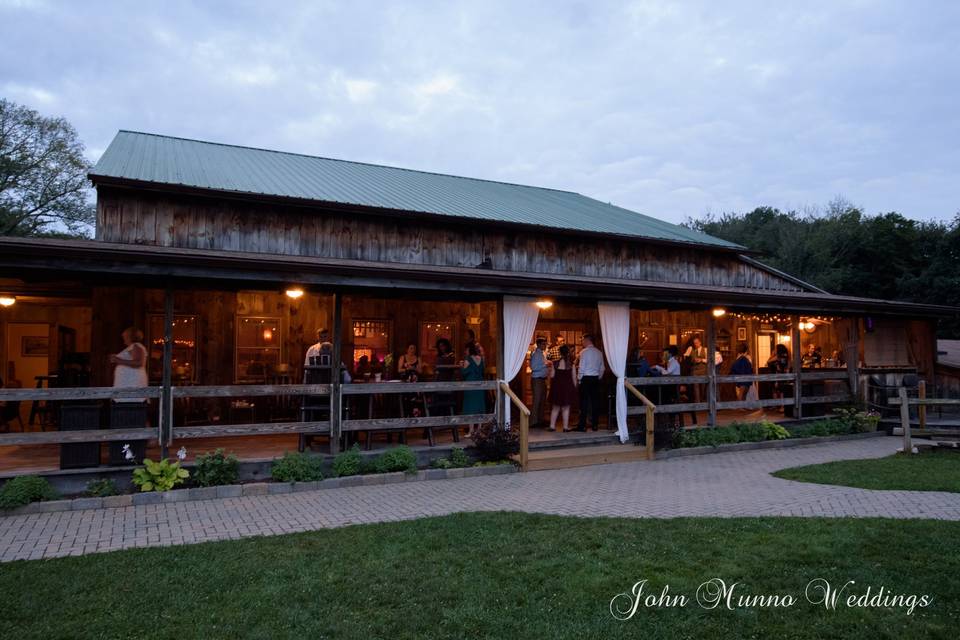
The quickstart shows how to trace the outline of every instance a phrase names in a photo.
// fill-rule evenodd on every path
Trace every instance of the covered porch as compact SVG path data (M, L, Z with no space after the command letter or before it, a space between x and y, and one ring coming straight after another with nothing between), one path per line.
M615 298L630 306L625 348L626 432L653 450L650 410L658 422L690 429L741 421L795 419L820 414L861 396L863 365L895 365L923 372L926 360L918 351L875 346L895 341L892 331L908 332L907 321L889 320L890 331L868 327L862 314L810 303L805 313L796 299L775 305L792 311L774 311L768 294L753 297L740 292L710 293L710 300L677 299L615 281L600 283L559 282L475 269L451 275L422 271L375 275L375 265L319 269L303 260L243 255L190 257L178 251L149 249L134 257L132 247L101 246L64 256L34 256L29 267L1 265L0 292L16 301L0 310L5 413L0 440L0 475L125 466L119 447L138 442L138 455L160 456L185 445L189 457L221 446L248 461L266 460L296 448L330 454L357 443L370 451L404 442L416 447L468 446L470 425L502 419L507 406L527 448L581 438L582 434L529 429L525 414L531 404L529 354L538 335L555 344L560 336L577 351L585 333L594 334L598 348L611 353L596 304ZM505 370L506 343L502 306L512 296L546 303L539 309L516 376ZM149 387L135 390L114 388L109 356L123 349L122 333L131 326L143 331ZM685 362L680 376L652 376L644 366L662 363L665 349L676 348L680 358L696 336L710 353L706 372L693 371ZM598 436L617 443L616 376L609 368L601 384L602 404ZM480 379L464 379L460 364L470 341L475 341L484 357ZM324 328L330 333L328 359L311 362L306 354ZM411 344L420 366L415 381L402 375L396 365ZM746 345L755 372L746 376L729 373L741 345ZM789 349L788 371L771 372L766 364L779 345ZM464 411L464 395L483 396L479 410ZM454 359L440 362L437 341L448 341ZM751 384L755 394L738 398L736 385ZM819 359L805 364L804 350L818 347ZM335 375L338 361L346 375Z

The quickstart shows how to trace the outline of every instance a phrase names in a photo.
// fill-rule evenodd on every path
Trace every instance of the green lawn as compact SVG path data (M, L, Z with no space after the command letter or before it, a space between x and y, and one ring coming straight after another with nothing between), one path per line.
M813 483L839 485L870 489L960 492L960 453L948 451L930 451L908 456L899 454L877 459L847 460L790 468L774 472L775 476L786 479Z
M731 638L932 638L954 635L960 616L960 555L944 550L960 537L960 523L871 519L685 519L663 520L585 519L510 513L474 513L399 523L357 526L302 534L0 565L0 638L360 638ZM791 594L800 600L790 609L705 610L693 603L682 609L640 609L632 619L617 622L609 612L610 599L645 578L657 594L668 583L673 594L693 595L698 584L714 577L743 584L744 594ZM815 577L837 584L856 579L857 594L868 586L933 597L930 605L911 614L891 608L826 610L803 600L804 586Z

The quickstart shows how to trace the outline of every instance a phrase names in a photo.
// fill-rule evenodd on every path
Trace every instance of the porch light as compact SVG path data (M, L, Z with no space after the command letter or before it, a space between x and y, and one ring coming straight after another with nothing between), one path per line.
M5 307L9 307L15 304L16 300L15 296L0 296L0 306Z
M816 325L812 321L800 322L800 328L804 330L805 332L810 333L814 333L816 329Z
M545 299L541 299L536 302L536 306L542 310L550 309L553 305L553 301Z
M287 297L295 300L301 298L304 294L304 290L300 288L291 288L284 291Z
M719 308L714 308L712 311L712 315L717 318L719 318L725 316L727 312L726 309L717 307Z

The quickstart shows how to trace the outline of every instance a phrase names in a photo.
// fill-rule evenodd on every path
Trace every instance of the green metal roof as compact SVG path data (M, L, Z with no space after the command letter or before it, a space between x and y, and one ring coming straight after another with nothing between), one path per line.
M89 175L96 182L113 178L237 193L364 206L493 222L512 223L550 228L740 249L739 245L571 192L289 153L120 130Z

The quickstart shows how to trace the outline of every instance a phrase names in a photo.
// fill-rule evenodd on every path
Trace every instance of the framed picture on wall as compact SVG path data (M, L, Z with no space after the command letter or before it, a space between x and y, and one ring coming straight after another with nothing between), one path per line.
M21 357L47 357L49 354L49 336L21 336Z
M737 340L744 343L747 339L747 331L746 327L738 327L737 332Z

